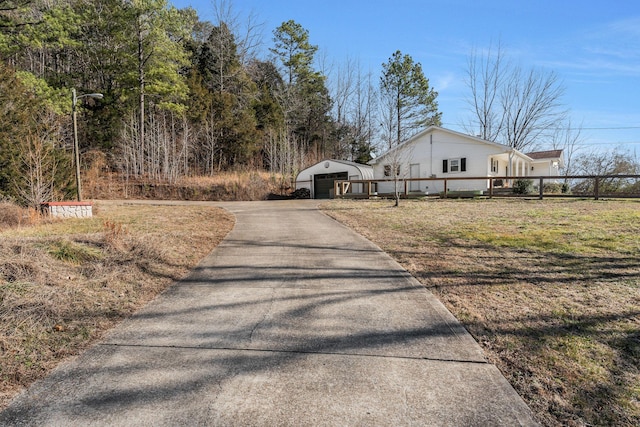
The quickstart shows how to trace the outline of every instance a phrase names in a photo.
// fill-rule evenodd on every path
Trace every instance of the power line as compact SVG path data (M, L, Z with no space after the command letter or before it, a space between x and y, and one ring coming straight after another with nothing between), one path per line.
M565 128L568 130L625 130L640 129L640 126L628 126L624 127L594 127L572 128ZM560 129L566 129L564 128L557 128Z
M629 130L640 129L640 126L620 126L618 127L571 127L567 128L563 127L553 128L546 128L534 127L534 129L550 129L557 130ZM443 123L443 125L450 126L459 126L459 124L449 123Z
M616 141L612 141L610 142L586 142L575 144L578 145L584 146L589 145L631 145L640 144L640 141L626 141L628 142L623 141L619 141L615 142Z

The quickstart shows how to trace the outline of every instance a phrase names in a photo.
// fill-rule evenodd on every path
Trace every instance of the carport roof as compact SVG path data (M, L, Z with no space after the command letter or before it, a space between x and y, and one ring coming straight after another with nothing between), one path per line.
M361 175L362 179L374 179L372 166L358 163L344 160L330 159L326 159L317 163L302 170L298 175L298 176L302 174L307 170L311 169L316 166L322 164L326 162L332 162L346 165L357 169Z

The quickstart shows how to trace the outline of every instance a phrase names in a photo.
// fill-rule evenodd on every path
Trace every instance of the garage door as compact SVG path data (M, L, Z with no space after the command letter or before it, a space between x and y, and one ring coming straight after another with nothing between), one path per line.
M317 199L328 199L334 188L335 181L340 180L348 180L348 172L339 172L341 173L324 174L318 175L314 175L314 197Z

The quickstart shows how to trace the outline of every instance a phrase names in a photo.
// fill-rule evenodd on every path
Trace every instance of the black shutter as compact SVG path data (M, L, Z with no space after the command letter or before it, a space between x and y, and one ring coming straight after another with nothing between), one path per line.
M448 173L448 161L449 160L445 159L443 161L443 173Z
M461 158L460 163L460 168L461 172L465 172L466 170L466 158Z

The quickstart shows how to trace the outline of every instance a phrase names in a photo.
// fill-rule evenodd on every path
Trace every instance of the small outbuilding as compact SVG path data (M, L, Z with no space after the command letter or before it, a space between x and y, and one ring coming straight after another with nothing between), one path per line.
M296 190L303 188L309 189L312 199L325 199L333 197L335 181L344 180L371 180L374 178L373 171L373 167L353 162L332 159L324 160L301 171L296 178ZM363 184L354 184L357 186Z

